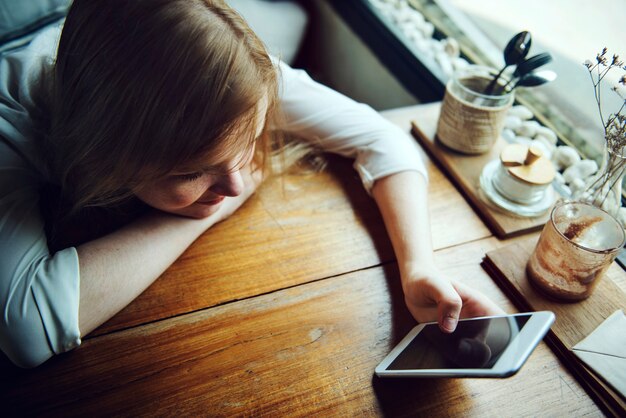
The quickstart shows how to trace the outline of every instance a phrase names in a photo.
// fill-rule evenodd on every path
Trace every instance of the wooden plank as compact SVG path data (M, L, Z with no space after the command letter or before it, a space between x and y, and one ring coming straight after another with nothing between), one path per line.
M599 415L597 407L542 342L518 374L508 379L470 379L384 380L373 376L374 367L414 324L404 305L396 266L391 264L320 281L102 336L88 340L77 351L55 358L36 371L12 371L5 375L0 395L5 413L75 416L97 415L152 416L184 415L337 416L371 415L418 416L567 416ZM501 245L494 238L438 251L437 260L446 272L482 289L495 300L507 300L476 262L485 251Z
M349 160L329 156L329 168L322 173L290 175L268 181L243 207L227 220L207 231L142 295L94 333L96 335L284 288L372 266L395 259L381 217L373 199L365 191ZM431 162L427 161L430 180L429 204L434 248L442 248L485 237L491 234L448 180ZM396 117L392 120L408 130L411 114L407 113L402 117Z
M515 302L520 309L536 311L541 310L549 310L554 312L557 319L550 332L548 340L554 350L598 399L605 404L611 413L621 415L626 413L626 402L615 392L596 377L591 370L586 368L572 352L572 347L588 335L617 309L626 310L626 295L615 282L624 280L626 273L617 263L613 263L604 277L600 280L593 293L588 299L575 303L562 303L554 301L544 296L531 285L526 274L526 264L536 244L537 237L532 237L487 253L485 261L485 267Z
M449 176L460 191L467 199L494 234L501 238L507 238L524 234L530 232L540 230L549 218L549 213L534 217L521 217L512 215L485 201L480 195L479 180L483 167L489 162L499 157L499 153L506 143L501 137L489 152L481 155L466 155L458 153L447 148L435 140L435 135L440 108L440 103L433 103L416 117L413 122L412 133L418 141Z

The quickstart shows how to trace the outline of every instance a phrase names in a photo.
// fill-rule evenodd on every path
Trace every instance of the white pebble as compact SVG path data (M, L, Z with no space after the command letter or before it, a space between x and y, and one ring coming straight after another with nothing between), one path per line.
M563 176L566 182L571 186L574 179L584 180L596 172L598 169L597 163L593 160L582 160L577 162L569 167L563 172Z
M425 38L430 38L432 37L434 33L434 29L435 29L433 24L429 22L424 22L423 24L418 27L422 32L423 33Z
M554 163L557 170L562 170L566 169L581 160L581 158L577 151L573 147L567 146L558 146L552 156L553 163Z
M573 193L570 187L564 184L560 186L561 189L560 193L561 193L563 197L570 198L572 198L571 197Z
M564 197L569 198L571 197L572 191L565 183L565 181L561 173L557 172L554 179L553 184L554 188L560 195Z
M459 71L469 66L469 62L465 59L461 57L458 57L453 60L453 66L455 71Z
M501 133L502 138L506 141L510 143L513 142L516 136L513 130L512 130L508 128L504 128Z
M515 136L515 138L510 142L524 145L528 146L532 145L532 139L527 137L521 136Z
M550 160L555 149L553 145L543 138L539 137L540 138L536 138L531 141L531 145L535 145L539 147L543 152L543 156L544 156Z
M414 45L420 52L424 53L428 53L429 56L432 56L432 52L430 51L429 42L424 38L422 33L418 31L416 32L420 34L412 36L411 40L412 40Z
M586 182L583 179L579 178L575 178L570 182L568 183L572 194L575 194L580 192L584 190L586 186Z
M565 181L562 174L558 172L555 173L554 181L560 184L565 184Z
M406 35L407 35L414 30L419 31L412 22L408 21L404 21L399 23L398 24L398 28Z
M392 18L395 22L399 23L407 21L409 21L411 17L410 16L410 7L406 6L407 7L403 7L403 5L399 5L394 12L392 16Z
M520 128L522 124L522 120L520 117L513 115L507 115L505 118L504 123L504 127L508 128L514 131L515 131Z
M438 52L435 56L436 61L438 62L441 68L443 73L449 77L453 75L454 71L450 57L444 52L442 51Z
M422 32L420 31L416 28L412 28L412 29L404 34L414 43L424 39Z
M516 116L524 120L528 120L533 118L533 113L526 107L522 105L517 105L508 110L508 114L511 115Z
M444 52L450 57L454 59L455 58L459 57L460 53L460 48L458 42L453 38L449 37L441 41L443 48Z
M537 132L537 128L540 126L538 122L533 120L528 121L527 119L527 121L523 121L521 125L518 129L515 130L517 134L531 138L535 136Z
M421 12L410 7L409 18L414 24L418 26L423 24L425 21L425 19Z
M537 135L543 136L544 137L550 141L553 145L556 145L558 140L557 136L554 131L544 126L539 126L537 129Z
M444 53L443 48L443 44L438 40L431 38L432 39L427 39L430 45L431 50L436 54L439 53Z

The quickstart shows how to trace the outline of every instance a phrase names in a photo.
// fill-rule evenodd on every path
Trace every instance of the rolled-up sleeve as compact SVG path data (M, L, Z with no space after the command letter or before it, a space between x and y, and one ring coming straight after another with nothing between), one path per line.
M32 150L32 125L27 108L31 103L30 89L32 77L40 73L41 64L54 55L61 28L55 25L45 29L26 47L1 57L0 62L0 341L0 349L17 365L23 367L35 367L54 355L67 351L79 345L81 341L78 323L80 282L78 256L75 248L68 248L50 255L44 228L44 223L39 206L39 188L43 179Z
M4 143L0 141L0 302L3 311L0 321L0 348L19 367L35 367L54 355L70 350L80 345L80 332L78 326L79 287L79 271L78 258L75 248L69 248L51 255L48 250L42 217L39 208L38 185L32 174Z
M399 172L410 170L417 171L427 178L427 173L416 143L406 132L385 119L371 107L357 102L335 91L312 80L305 71L293 69L283 63L278 63L281 81L280 92L282 110L285 117L284 130L310 141L323 150L354 159L354 167L359 174L368 193L377 179Z

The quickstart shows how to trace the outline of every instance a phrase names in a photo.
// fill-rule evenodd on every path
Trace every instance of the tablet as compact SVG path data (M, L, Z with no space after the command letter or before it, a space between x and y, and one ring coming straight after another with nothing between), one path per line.
M507 377L516 373L521 367L534 349L548 331L555 318L553 312L544 311L538 312L476 318L460 320L455 331L451 333L442 333L437 323L426 323L416 326L391 352L375 369L376 376L385 377Z

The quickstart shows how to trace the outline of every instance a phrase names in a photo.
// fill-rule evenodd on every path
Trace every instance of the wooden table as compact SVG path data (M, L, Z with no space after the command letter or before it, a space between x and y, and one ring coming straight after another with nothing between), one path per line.
M208 231L160 278L134 302L89 337L74 351L54 358L36 370L22 371L2 361L0 365L3 414L162 416L286 415L291 416L510 416L598 416L603 414L543 342L518 374L508 379L465 379L387 380L374 377L373 369L415 323L404 305L396 262L380 216L372 199L364 192L349 161L331 157L329 169L323 173L292 175L266 183L234 216ZM486 252L512 242L496 240L454 187L432 162L426 161L430 176L430 210L437 262L444 271L481 290L511 313L516 309L479 265ZM427 114L430 104L393 110L384 114L408 132L411 120Z

